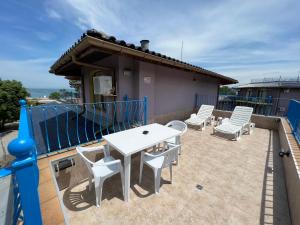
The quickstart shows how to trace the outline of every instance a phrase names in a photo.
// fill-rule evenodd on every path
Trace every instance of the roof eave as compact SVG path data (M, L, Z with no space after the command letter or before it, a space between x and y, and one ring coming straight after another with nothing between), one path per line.
M87 35L74 45L61 57L51 66L49 72L56 74L57 69L61 67L72 60L72 55L76 55L91 45L100 48L110 50L117 53L122 54L126 54L140 58L175 67L206 75L216 78L220 80L220 85L236 84L238 81L234 79L211 71L182 62L178 60L172 60L141 51L117 44L103 40L93 37Z

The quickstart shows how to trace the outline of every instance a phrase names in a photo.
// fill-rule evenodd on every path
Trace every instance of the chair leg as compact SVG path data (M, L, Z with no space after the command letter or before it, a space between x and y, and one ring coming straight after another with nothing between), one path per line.
M176 160L172 162L176 164L174 165L178 165L179 163L179 156L181 153L181 146L180 146L177 151L176 154L175 159Z
M91 191L92 185L92 178L93 180L92 176L89 176L89 191Z
M237 136L235 138L237 142L240 138L241 136L241 131L240 131L238 132L237 132L235 136Z
M204 131L206 127L206 122L204 122L201 127L201 131Z
M161 175L161 169L154 169L155 184L155 193L158 194L159 192L160 185Z
M169 166L170 172L170 180L172 184L172 165Z
M120 169L121 181L122 185L122 189L123 199L125 195L124 188L124 172L122 168Z
M95 179L95 185L96 201L96 206L99 207L101 206L102 193L103 185L104 180L99 177L98 177L96 178Z
M143 166L144 162L143 161L143 154L141 154L140 165L140 170L139 179L139 183L140 185L142 180Z

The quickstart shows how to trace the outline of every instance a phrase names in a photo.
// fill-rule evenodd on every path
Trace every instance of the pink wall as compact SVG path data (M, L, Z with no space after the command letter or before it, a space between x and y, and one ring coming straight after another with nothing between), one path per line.
M148 63L144 62L140 62L140 68L139 97L149 96L149 116L152 117L174 112L193 110L195 99L195 94L213 96L217 96L218 86L218 81L215 79L209 78L196 74L158 65ZM144 83L144 77L151 77L151 84Z
M218 86L218 80L197 74L192 73L163 66L135 60L132 58L124 56L112 56L98 62L99 65L113 67L116 75L117 83L117 99L121 101L126 94L129 98L138 99L143 99L144 96L148 96L149 102L149 117L152 118L162 115L179 111L188 111L194 108L195 94L213 96L217 96ZM82 72L84 74L86 102L90 102L90 82L89 84L91 69L83 69ZM124 76L124 69L132 70L132 74L128 76ZM145 78L149 80L150 78L150 82L145 82Z
M91 87L91 82L90 82L92 74L96 71L96 69L86 68L82 68L82 72L84 83L84 91L86 99L85 99L87 103L89 103L91 102L90 89L94 87ZM116 75L117 83L118 81L118 74L119 76L118 69L118 56L114 55L112 55L98 62L97 64L101 66L106 67L113 68L114 72Z

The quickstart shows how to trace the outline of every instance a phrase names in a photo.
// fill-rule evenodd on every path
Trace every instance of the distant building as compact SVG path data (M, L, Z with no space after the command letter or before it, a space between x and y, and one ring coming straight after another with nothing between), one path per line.
M257 111L261 108L258 104L262 105L269 105L273 115L282 116L286 114L290 98L292 99L300 100L300 81L299 77L297 78L292 78L284 79L280 77L279 79L273 78L267 78L256 80L252 80L251 83L237 86L236 88L238 92L238 96L242 97L250 102L256 102Z

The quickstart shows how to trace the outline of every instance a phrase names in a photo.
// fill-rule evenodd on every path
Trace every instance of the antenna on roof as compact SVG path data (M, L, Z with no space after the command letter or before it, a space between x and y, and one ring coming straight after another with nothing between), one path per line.
M182 39L181 48L181 57L180 58L182 62L183 52L183 41Z

